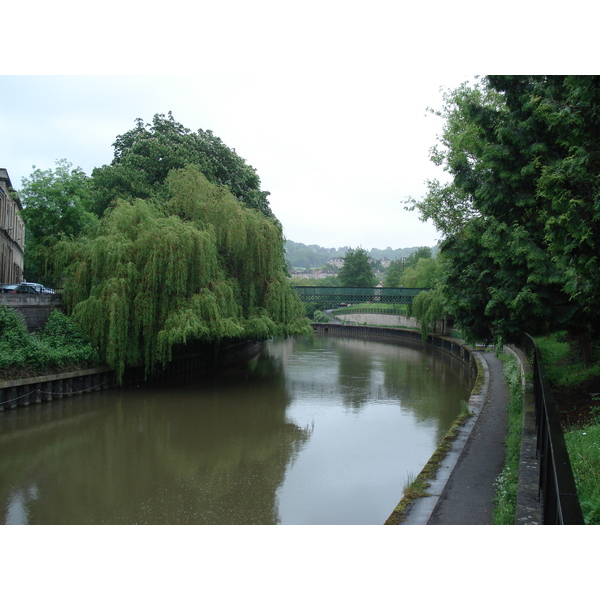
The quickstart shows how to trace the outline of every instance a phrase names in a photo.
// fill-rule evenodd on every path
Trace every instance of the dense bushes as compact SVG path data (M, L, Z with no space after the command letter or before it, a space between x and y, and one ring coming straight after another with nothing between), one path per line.
M28 332L23 316L16 310L0 306L0 378L6 380L71 369L79 367L83 368L97 365L99 360L97 352L77 326L58 310L53 310L44 328L38 333Z

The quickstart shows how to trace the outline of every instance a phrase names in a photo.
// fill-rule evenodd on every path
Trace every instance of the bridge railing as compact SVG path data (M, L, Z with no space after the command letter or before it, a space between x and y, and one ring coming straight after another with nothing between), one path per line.
M310 302L340 303L342 302L351 303L378 302L392 304L411 304L416 296L423 291L428 291L428 288L383 288L345 287L323 286L295 286L296 290L303 301Z
M378 308L374 307L364 308L356 308L348 307L346 308L339 308L333 311L333 315L362 314L377 314L392 315L407 316L408 311L406 309L396 308Z
M535 406L538 460L540 468L539 492L543 523L569 525L584 524L584 522L570 461L552 392L541 357L539 347L529 335L524 335L520 346L529 359L533 369L533 390Z

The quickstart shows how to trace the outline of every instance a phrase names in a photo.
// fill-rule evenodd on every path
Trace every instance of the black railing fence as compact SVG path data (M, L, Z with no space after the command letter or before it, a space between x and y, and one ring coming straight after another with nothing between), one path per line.
M572 525L585 524L579 502L576 486L557 410L538 346L530 335L524 335L521 342L521 348L528 358L533 370L533 389L535 408L538 458L540 467L539 496L543 524Z

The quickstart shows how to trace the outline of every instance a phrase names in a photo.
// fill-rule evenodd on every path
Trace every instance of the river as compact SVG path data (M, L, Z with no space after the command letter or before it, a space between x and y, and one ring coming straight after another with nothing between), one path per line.
M268 342L263 352L245 366L206 378L158 383L101 392L0 413L0 507L4 524L383 524L402 496L405 484L421 470L459 413L461 400L468 400L471 384L468 370L459 360L441 351L388 343L318 335L314 338Z

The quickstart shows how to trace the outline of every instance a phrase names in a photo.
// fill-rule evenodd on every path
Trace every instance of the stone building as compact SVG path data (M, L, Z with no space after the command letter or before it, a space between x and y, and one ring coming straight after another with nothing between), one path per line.
M25 229L23 221L20 215L22 207L20 202L14 191L11 195L12 185L6 169L0 167L0 283L20 283L23 278L24 243Z

